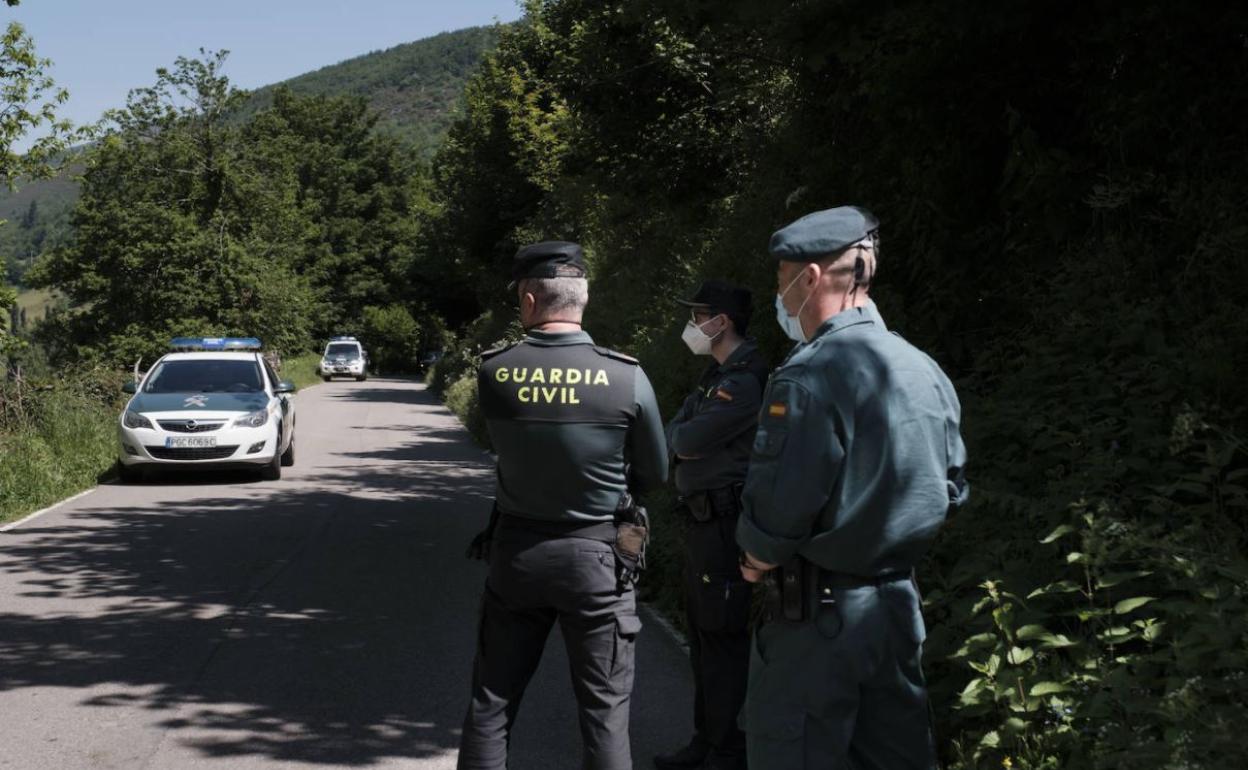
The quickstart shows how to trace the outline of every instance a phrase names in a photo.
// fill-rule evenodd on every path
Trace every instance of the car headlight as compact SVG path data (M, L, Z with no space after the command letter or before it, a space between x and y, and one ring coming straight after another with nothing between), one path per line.
M253 428L260 427L266 424L268 420L269 414L268 409L264 409L244 415L236 419L233 424L236 427L248 427Z
M123 419L123 423L127 428L134 429L140 428L155 429L150 420L141 414L127 410L124 414Z

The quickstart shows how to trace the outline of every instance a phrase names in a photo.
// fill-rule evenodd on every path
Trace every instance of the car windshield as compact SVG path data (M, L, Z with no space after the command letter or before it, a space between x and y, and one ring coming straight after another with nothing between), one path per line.
M335 343L329 345L325 354L325 358L332 358L339 357L354 358L358 357L358 346L352 343Z
M206 393L217 392L250 393L263 391L263 381L257 362L249 360L233 360L210 359L206 360L182 360L161 362L147 379L143 389L147 393Z

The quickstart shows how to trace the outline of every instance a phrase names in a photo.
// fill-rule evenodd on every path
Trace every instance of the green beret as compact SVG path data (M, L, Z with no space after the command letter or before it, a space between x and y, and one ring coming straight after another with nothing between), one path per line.
M878 228L879 223L875 216L865 209L855 206L843 206L808 214L774 233L770 239L769 250L772 256L780 261L813 262L840 251L864 239Z

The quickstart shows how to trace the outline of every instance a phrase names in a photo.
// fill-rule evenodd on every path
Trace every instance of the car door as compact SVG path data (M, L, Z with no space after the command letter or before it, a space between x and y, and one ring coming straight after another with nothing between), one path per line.
M285 443L289 443L293 436L293 406L290 401L289 394L277 394L276 391L280 380L267 360L262 359L264 368L271 385L271 390L277 397L281 414L282 435ZM285 447L279 447L279 451Z

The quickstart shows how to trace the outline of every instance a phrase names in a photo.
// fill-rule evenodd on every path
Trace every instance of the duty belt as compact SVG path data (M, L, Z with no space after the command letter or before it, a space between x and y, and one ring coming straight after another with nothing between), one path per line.
M596 540L606 543L615 543L617 523L612 519L602 521L562 520L547 520L530 518L504 513L499 523L505 528L516 528L556 537L569 537Z
M885 572L875 576L861 576L829 571L801 557L797 557L776 570L775 586L769 597L771 614L792 621L802 621L810 618L813 609L819 606L836 604L835 589L850 589L884 585L913 579L913 570L898 570Z

